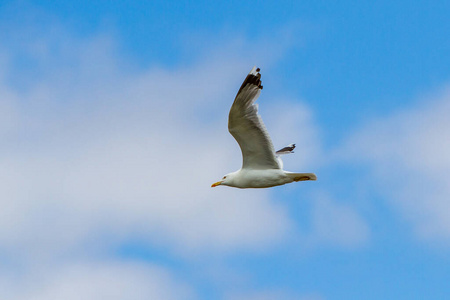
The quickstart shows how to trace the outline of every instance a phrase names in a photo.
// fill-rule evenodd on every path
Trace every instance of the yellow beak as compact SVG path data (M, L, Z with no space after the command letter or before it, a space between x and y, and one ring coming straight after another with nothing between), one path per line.
M219 185L221 185L221 181L217 182L211 185L211 187L215 187Z

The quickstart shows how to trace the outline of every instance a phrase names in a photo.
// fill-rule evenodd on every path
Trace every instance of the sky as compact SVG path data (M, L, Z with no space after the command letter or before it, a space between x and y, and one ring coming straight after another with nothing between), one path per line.
M450 295L450 97L450 2L446 1L216 1L21 1L0 1L0 295L2 299L182 299L261 300L284 299L317 300L350 299L448 299ZM260 67L264 89L258 101L259 110L277 149L296 142L296 153L283 157L285 170L317 173L318 181L295 183L269 189L244 190L225 187L210 188L211 184L242 165L239 147L227 130L228 110L243 80L254 65Z

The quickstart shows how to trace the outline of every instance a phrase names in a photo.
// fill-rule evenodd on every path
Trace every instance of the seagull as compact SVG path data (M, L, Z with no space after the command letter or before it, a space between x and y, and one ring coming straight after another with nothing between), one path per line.
M262 90L260 69L255 66L246 77L236 96L229 113L228 125L228 129L232 136L235 138L241 149L243 159L243 163L240 170L227 174L219 181L210 186L215 187L221 185L239 188L266 188L299 181L316 180L317 178L314 173L294 173L283 170L283 164L280 156L285 154L292 153L296 144L291 144L275 152L271 139L265 126L258 112L258 106L255 102L259 96Z

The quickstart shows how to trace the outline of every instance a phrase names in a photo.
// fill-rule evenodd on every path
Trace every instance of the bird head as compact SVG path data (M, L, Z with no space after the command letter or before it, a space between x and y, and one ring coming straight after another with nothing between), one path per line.
M230 185L231 181L232 181L233 173L231 173L226 175L221 179L221 180L211 185L211 187L215 187L221 185Z

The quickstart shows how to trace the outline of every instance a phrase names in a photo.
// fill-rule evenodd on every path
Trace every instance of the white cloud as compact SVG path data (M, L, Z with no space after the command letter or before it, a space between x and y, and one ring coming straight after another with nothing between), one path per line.
M224 174L239 168L241 161L239 148L226 129L227 111L234 96L236 85L248 70L248 65L237 59L204 63L171 71L156 69L131 72L122 70L118 65L109 40L104 38L78 41L66 37L61 40L57 37L59 47L52 47L53 39L48 37L44 42L51 46L39 44L38 71L42 71L40 79L26 82L26 88L20 91L3 81L4 90L1 105L8 108L8 118L0 124L5 143L0 155L0 202L3 208L0 213L0 246L12 253L35 256L52 256L59 253L76 252L79 247L93 248L137 238L153 244L163 244L180 253L198 253L211 250L222 252L244 249L260 250L284 238L292 224L285 207L270 200L268 192L261 190L235 190L224 188L211 189L210 185ZM60 61L59 68L40 68L41 63L47 66L57 66ZM28 51L33 53L36 43L30 43Z
M447 88L437 94L431 95L423 99L415 106L368 123L348 140L343 152L346 152L347 159L365 162L372 168L377 190L383 195L389 198L405 219L411 222L415 233L421 239L431 241L448 243L450 239L450 181L448 175L450 171L450 117L450 92Z
M249 61L233 52L232 58L220 52L183 67L168 69L160 68L138 69L131 67L115 53L114 40L106 36L75 39L59 28L43 39L37 34L10 49L7 45L0 46L1 59L6 61L0 77L0 136L3 140L0 158L0 250L8 265L0 279L0 289L15 299L69 299L74 296L85 299L102 299L110 295L122 296L137 293L133 299L182 299L191 293L181 284L182 293L177 293L179 285L167 272L157 267L142 267L115 262L90 263L98 253L112 253L117 246L130 241L156 246L182 256L264 251L284 240L293 230L294 224L284 203L271 200L268 190L240 190L220 187L213 189L209 185L225 174L240 167L241 161L239 146L227 132L227 113L237 88L255 61L268 62L270 56L262 50ZM307 160L315 159L319 150L317 134L310 111L303 104L287 102L265 103L271 113L265 116L279 147L292 142L306 145L296 151L297 160L286 161L286 168L295 171L308 165ZM14 66L16 47L36 64L26 72ZM14 280L4 279L14 273L13 268L18 271ZM81 293L72 293L76 287L82 287Z
M90 263L83 262L69 265L65 265L50 269L36 269L19 281L4 277L0 273L0 291L3 297L20 300L24 299L31 300L84 299L88 300L107 299L194 299L195 295L191 288L186 284L178 280L166 270L156 266L124 262L120 263L116 262Z

